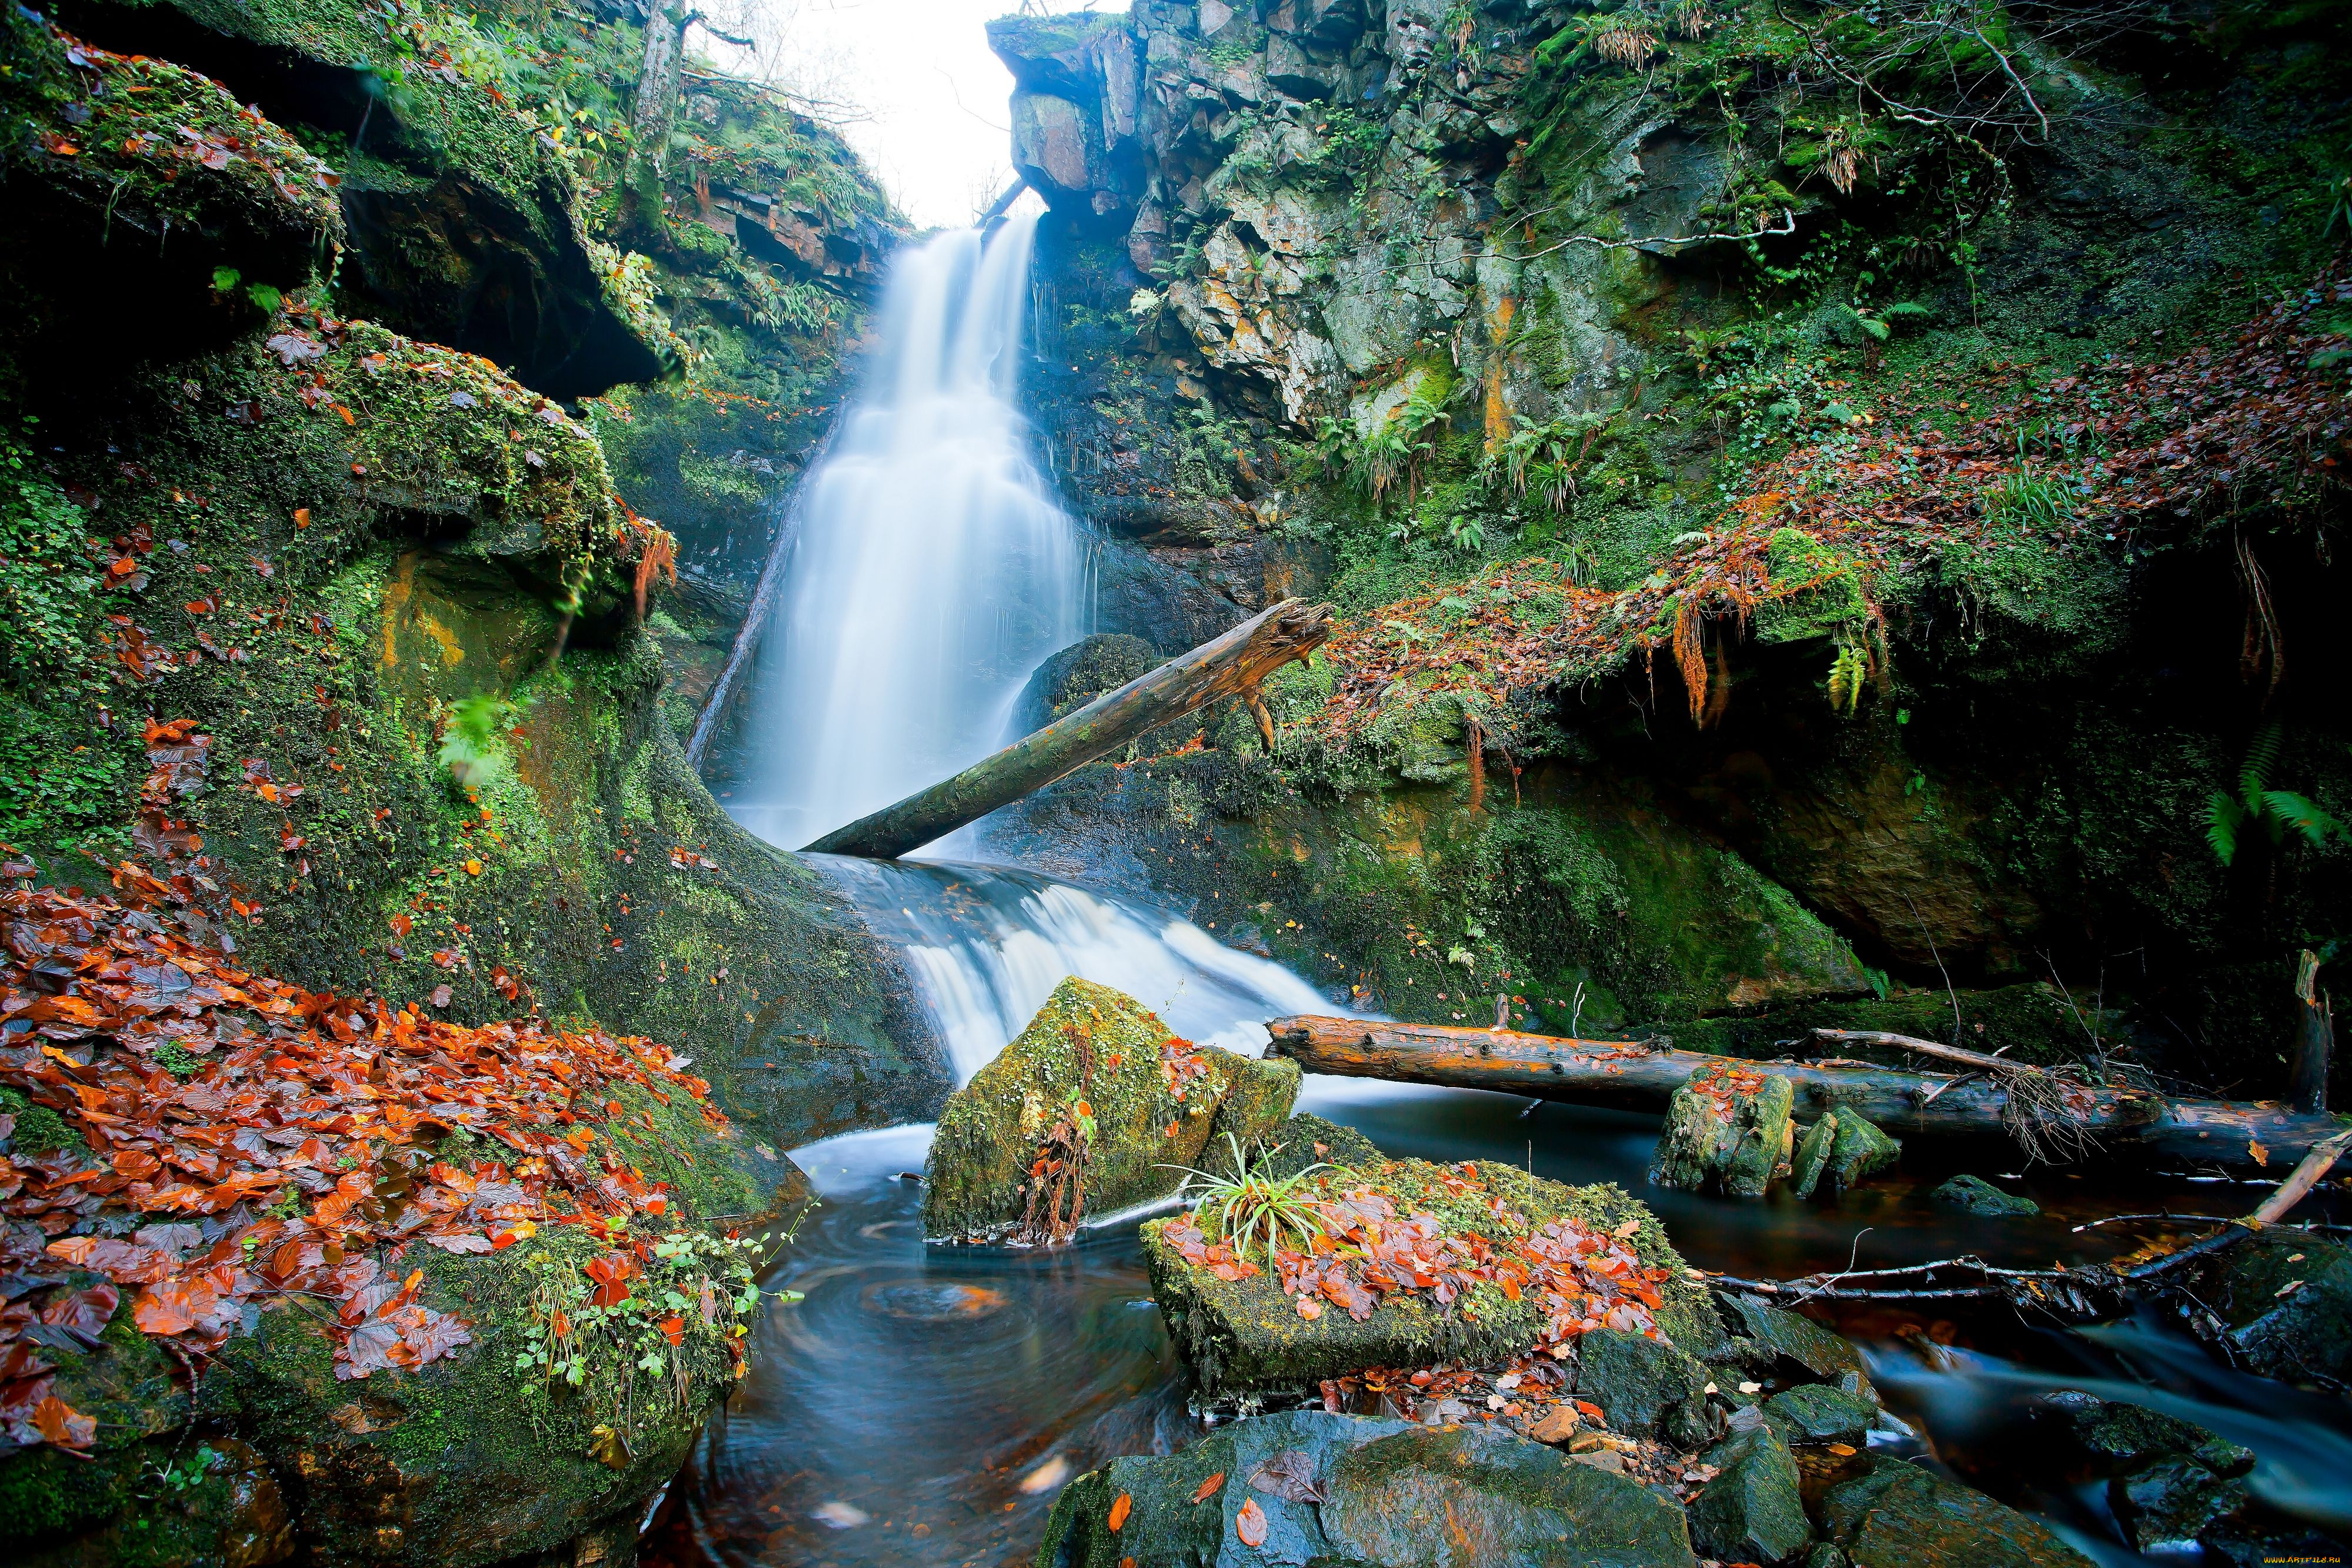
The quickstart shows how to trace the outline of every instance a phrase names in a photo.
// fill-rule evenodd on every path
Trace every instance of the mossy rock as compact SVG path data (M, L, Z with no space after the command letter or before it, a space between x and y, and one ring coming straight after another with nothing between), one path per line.
M2004 1192L1981 1177L1960 1173L1947 1179L1928 1194L1928 1201L1939 1207L1957 1209L1975 1217L1988 1218L2029 1218L2040 1215L2039 1206L2032 1199Z
M1759 1426L1726 1439L1706 1454L1706 1460L1720 1471L1687 1510L1694 1544L1709 1558L1736 1563L1773 1563L1787 1561L1804 1550L1813 1534L1803 1508L1799 1471L1787 1445L1769 1426Z
M1266 1139L1286 1118L1301 1076L1294 1062L1259 1061L1177 1040L1155 1014L1114 988L1071 977L1064 980L1022 1033L949 1100L926 1164L924 1229L929 1238L982 1241L1003 1240L1023 1223L1028 1207L1030 1170L1048 1130L1067 1108L1085 1103L1096 1130L1088 1143L1084 1189L1085 1212L1098 1216L1172 1193L1185 1180L1184 1168L1203 1168L1229 1134L1245 1152Z
M1277 1181L1318 1163L1343 1170L1368 1171L1387 1164L1387 1156L1362 1133L1309 1113L1293 1115L1266 1135L1263 1171Z
M2248 1237L2193 1270L2192 1298L2226 1324L2227 1342L2234 1361L2259 1374L2299 1384L2315 1380L2352 1381L2352 1250L2340 1243L2292 1232L2263 1231Z
M1171 1456L1120 1458L1071 1483L1057 1499L1035 1568L1254 1568L1269 1562L1416 1568L1434 1561L1433 1542L1445 1542L1444 1562L1464 1568L1696 1568L1681 1509L1630 1477L1605 1472L1497 1427L1429 1427L1359 1416L1297 1411L1236 1423Z
M1854 1568L2094 1568L2090 1561L2031 1518L1983 1494L1948 1481L1906 1462L1862 1455L1852 1464L1852 1475L1827 1489L1815 1511L1823 1531L1838 1542Z
M1800 1198L1811 1197L1826 1176L1831 1196L1843 1192L1869 1176L1892 1167L1899 1160L1902 1145L1857 1112L1843 1109L1826 1112L1799 1142L1791 1174L1791 1191Z
M1850 1392L1874 1397L1859 1352L1844 1338L1811 1320L1744 1292L1718 1298L1727 1307L1737 1329L1732 1353L1740 1364L1758 1373L1830 1382Z
M1789 1159L1793 1091L1787 1078L1743 1071L1737 1062L1702 1066L1672 1097L1663 1130L1652 1158L1650 1179L1658 1185L1689 1191L1717 1189L1728 1197L1760 1197Z
M1017 731L1025 734L1042 727L1158 666L1163 661L1152 645L1142 638L1121 633L1099 633L1054 653L1037 667L1016 699L1013 718Z
M1859 1448L1880 1414L1876 1403L1862 1395L1823 1384L1807 1384L1772 1396L1762 1405L1766 1419L1792 1445L1815 1445L1842 1442Z
M1391 1292L1362 1322L1335 1309L1306 1321L1269 1270L1229 1281L1189 1263L1164 1234L1171 1221L1153 1220L1141 1232L1155 1299L1205 1402L1234 1404L1304 1390L1365 1367L1498 1361L1524 1353L1539 1342L1546 1319L1532 1296L1514 1301L1491 1284L1481 1283L1445 1308L1420 1291ZM1667 1339L1702 1359L1726 1347L1722 1326L1703 1289L1693 1283L1655 1216L1623 1190L1610 1185L1574 1187L1532 1176L1517 1167L1487 1162L1454 1168L1408 1159L1384 1164L1342 1178L1317 1177L1330 1192L1366 1185L1391 1199L1401 1215L1430 1213L1445 1230L1476 1233L1499 1243L1559 1218L1601 1233L1633 1226L1629 1243L1644 1266L1670 1270L1655 1321ZM1517 1218L1507 1224L1482 1202L1447 1185L1465 1174Z
M1625 1435L1646 1436L1661 1434L1682 1448L1698 1448L1715 1435L1714 1421L1707 1404L1709 1378L1706 1366L1678 1346L1642 1335L1605 1328L1582 1335L1578 1342L1577 1397L1601 1406L1610 1429Z

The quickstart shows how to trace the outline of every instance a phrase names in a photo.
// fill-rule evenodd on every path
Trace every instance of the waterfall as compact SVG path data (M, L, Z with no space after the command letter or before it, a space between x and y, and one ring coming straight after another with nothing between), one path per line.
M884 351L833 450L805 481L802 530L789 565L780 624L761 650L751 731L762 760L737 794L735 815L771 841L793 848L954 773L1002 745L1013 698L1040 660L1082 635L1082 555L1074 521L1055 504L1030 457L1016 402L1034 218L1009 220L985 241L977 230L949 232L901 256L890 275L880 318Z
M885 351L830 452L803 482L801 530L787 563L780 623L761 652L749 737L759 760L730 802L737 820L780 847L793 848L952 774L1006 742L1012 702L1040 661L1082 635L1088 565L1076 523L1055 504L1030 456L1016 401L1034 219L1011 220L985 241L976 230L947 234L900 256L881 311ZM1333 1006L1305 981L1271 961L1229 949L1190 922L1127 900L1007 868L868 862L814 856L883 936L902 947L962 1080L995 1056L1068 974L1115 987L1154 1008L1185 1036L1253 1052L1266 1042L1265 1018Z

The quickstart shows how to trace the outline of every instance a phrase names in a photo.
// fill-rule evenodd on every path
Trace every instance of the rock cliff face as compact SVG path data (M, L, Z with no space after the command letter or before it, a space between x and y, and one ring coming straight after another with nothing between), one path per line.
M763 556L760 507L816 429L895 219L845 150L751 90L714 81L687 91L661 211L616 204L617 163L579 139L627 95L635 30L606 16L525 18L289 5L190 5L76 7L81 37L21 9L0 20L0 272L20 307L0 328L0 832L8 883L135 891L207 953L404 1028L509 1018L650 1037L694 1062L716 1116L699 1119L679 1096L605 1106L650 1130L627 1156L672 1186L656 1231L761 1224L796 1182L780 1151L824 1133L934 1113L952 1079L895 958L817 877L734 827L682 758L663 701L665 642L695 641L664 609L681 540L639 510L703 484L685 547L701 566ZM5 1239L17 1295L98 1291L85 1336L5 1364L0 1527L26 1562L476 1563L619 1552L731 1375L708 1295L704 1367L649 1426L549 1389L517 1377L515 1358L549 1332L545 1270L576 1284L601 1240L547 1208L490 1255L408 1260L406 1295L478 1331L421 1373L347 1383L315 1318L288 1311L240 1324L202 1374L167 1356L128 1298L44 1246L78 1227L146 1225L117 1177L94 1170L115 1207L12 1207ZM79 1166L61 1073L29 1046L11 980L0 1158ZM417 1210L418 1146L382 1138L269 1218L335 1228L320 1193L387 1221ZM236 1238L260 1207L225 1186L155 1243L243 1294ZM460 1136L433 1149L448 1192L519 1188L587 1145L492 1157ZM83 1459L25 1436L51 1370L58 1398L101 1421ZM341 1228L355 1270L400 1264L384 1238ZM208 1061L182 1053L183 1088L219 1112ZM128 1051L104 1041L73 1066L97 1079ZM546 91L559 64L604 115ZM625 376L680 378L567 408ZM705 631L723 643L727 601L709 595ZM347 1085L368 1071L318 1044Z
M1115 778L1074 777L1000 821L1000 841L1068 873L1151 886L1354 997L1435 1020L1487 1016L1503 988L1553 1022L1672 1023L1698 1039L1771 1035L1775 1008L1904 1009L1907 988L1972 985L1971 1019L2070 1050L2019 987L2040 984L2060 1016L2126 995L2117 1028L2191 1077L2274 1073L2294 948L2339 926L2343 836L2311 816L2242 851L2207 833L2262 816L2231 805L2255 773L2338 822L2352 802L2325 604L2338 569L2323 545L2340 494L2321 457L2346 428L2327 200L2341 162L2343 26L2231 4L2195 37L2064 6L1972 54L1935 45L1924 12L1426 1L1139 4L1119 19L1002 23L991 37L1047 120L1077 128L1044 193L1036 413L1066 495L1102 535L1103 626L1174 651L1205 621L1294 591L1335 599L1352 631L1280 694L1288 735L1270 758L1242 730ZM1769 981L1712 936L1712 970L1643 931L1797 930L1794 911L1845 956ZM2291 382L2293 438L2264 449L2254 404ZM1141 62L1130 166L1122 73Z

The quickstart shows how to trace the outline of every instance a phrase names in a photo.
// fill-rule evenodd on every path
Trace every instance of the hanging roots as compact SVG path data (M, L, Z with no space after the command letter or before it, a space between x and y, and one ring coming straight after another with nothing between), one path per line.
M2067 1100L2064 1082L2047 1071L2024 1064L2003 1063L1992 1071L2006 1092L2001 1113L2001 1124L2031 1163L2064 1164L2079 1160L2096 1151L2099 1146Z
M1048 1247L1063 1244L1075 1237L1083 1208L1087 1140L1072 1112L1066 1110L1048 1132L1029 1176L1027 1203L1024 1219L1013 1239L1022 1244Z

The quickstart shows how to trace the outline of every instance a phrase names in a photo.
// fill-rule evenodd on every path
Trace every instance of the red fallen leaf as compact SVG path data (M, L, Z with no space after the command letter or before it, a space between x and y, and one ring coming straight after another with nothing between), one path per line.
M673 1315L660 1321L657 1326L672 1346L682 1346L685 1324L682 1317Z
M1115 1533L1121 1529L1129 1517L1132 1508L1131 1496L1123 1491L1114 1501L1108 1513L1107 1523L1108 1530Z
M494 1249L489 1238L475 1233L429 1233L422 1239L428 1244L455 1254L487 1253Z
M431 1005L437 1009L446 1009L450 1005L452 998L452 989L446 983L436 987L431 996Z
M1576 1409L1583 1416L1596 1422L1605 1422L1605 1413L1599 1406L1584 1400L1580 1399L1573 1401Z
M162 1337L184 1333L195 1326L199 1319L210 1317L218 1301L215 1290L200 1278L182 1278L143 1289L132 1306L134 1324L143 1333Z
M1220 1471L1213 1474L1202 1483L1193 1495L1192 1500L1195 1505L1213 1496L1222 1487L1225 1479L1225 1472Z
M84 1290L60 1294L41 1309L38 1314L41 1322L95 1339L113 1315L120 1302L120 1291L111 1283L101 1283Z
M1255 1547L1263 1545L1267 1536L1268 1519L1255 1499L1245 1500L1237 1513L1235 1521L1236 1534L1244 1544Z
M82 1415L52 1395L43 1399L33 1413L32 1425L47 1441L58 1448L73 1449L87 1448L95 1439L97 1422L94 1417Z
M170 1254L157 1249L115 1239L70 1237L48 1243L46 1253L76 1267L87 1267L103 1273L119 1284L153 1284L167 1279L176 1266Z
M394 915L389 922L390 927L395 936L405 937L413 927L413 920L407 914L404 913Z

